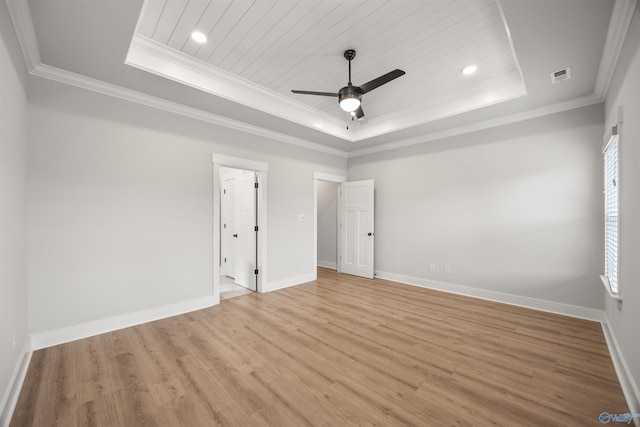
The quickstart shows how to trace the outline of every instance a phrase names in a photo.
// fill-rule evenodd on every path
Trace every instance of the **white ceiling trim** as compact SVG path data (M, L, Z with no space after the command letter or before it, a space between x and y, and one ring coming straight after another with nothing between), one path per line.
M345 158L347 157L346 151L337 149L278 132L224 117L198 109L139 92L119 86L47 65L42 64L35 67L31 74L40 77L132 102L183 116L251 134L329 154Z
M637 0L616 0L612 12L604 47L594 91L596 94L604 99L606 95L615 70L616 65L629 27L637 4Z
M410 146L437 140L483 130L514 123L536 118L565 111L583 107L599 103L603 101L602 97L594 94L564 102L498 118L478 122L468 125L431 133L420 136L397 141L372 147L349 152L348 157L351 158Z
M516 67L520 75L521 82L524 82L524 77L522 73L522 69L517 54L509 26L506 19L502 5L501 0L496 0L501 18L501 21L508 37L508 41L510 46L512 55L516 65Z
M348 141L355 140L343 122L327 114L239 77L219 68L210 65L198 59L180 52L139 34L135 34L133 38L125 60L126 64L160 76L253 108L326 133Z
M34 28L28 3L26 0L5 0L9 12L27 67L30 72L41 63L40 55Z
M370 122L366 127L360 128L356 131L358 136L357 141L382 135L390 132L404 129L416 125L439 120L482 108L519 98L526 95L526 91L509 97L504 97L492 102L486 102L481 107L473 106L469 107L464 105L469 101L462 102L446 113L435 113L429 114L424 111L416 111L411 113L401 112L396 113L385 116L385 118L390 120L371 126ZM428 116L428 120L423 119Z

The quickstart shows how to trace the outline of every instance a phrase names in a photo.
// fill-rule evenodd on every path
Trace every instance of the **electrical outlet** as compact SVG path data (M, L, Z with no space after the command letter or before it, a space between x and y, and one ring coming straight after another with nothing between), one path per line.
M14 330L12 337L12 351L15 351L17 345L16 334Z
M436 265L434 264L429 264L429 272L435 272L436 270Z
M448 275L452 274L451 266L447 265L445 265L444 268L444 273Z

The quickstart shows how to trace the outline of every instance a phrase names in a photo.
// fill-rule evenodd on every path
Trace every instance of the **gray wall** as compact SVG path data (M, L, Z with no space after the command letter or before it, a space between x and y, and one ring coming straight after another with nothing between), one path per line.
M227 129L72 87L34 78L29 85L29 118L31 122L29 137L29 305L30 332L36 333L208 296L212 291L212 230L213 152L269 163L267 214L268 228L268 283L285 283L313 274L313 221L296 221L299 213L313 219L313 171L346 175L346 159L328 155Z
M606 101L606 125L608 129L618 122L618 106L623 106L623 122L620 131L619 151L620 195L619 278L620 292L623 299L621 305L605 296L605 317L635 385L636 402L632 412L640 412L640 340L639 335L640 315L640 167L638 163L640 156L640 62L640 10L637 8L623 48Z
M598 278L603 261L601 159L603 107L599 105L588 107L429 143L354 158L349 161L349 180L374 178L376 189L376 271L417 279L426 279L490 291L596 309L602 309L602 287ZM444 265L451 266L451 274L445 274ZM429 264L434 264L437 271L429 272Z
M337 231L338 215L337 210L338 192L339 184L333 182L323 181L318 181L317 194L317 251L318 265L327 267L336 268L337 260Z
M0 400L0 425L4 425L8 415L5 411L6 400L9 396L12 378L17 370L28 342L27 308L26 221L26 182L27 104L25 88L26 70L7 10L5 2L0 1Z

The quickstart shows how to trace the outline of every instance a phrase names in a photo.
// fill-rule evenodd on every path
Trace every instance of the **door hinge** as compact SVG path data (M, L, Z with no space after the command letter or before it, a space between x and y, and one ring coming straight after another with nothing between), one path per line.
M258 275L259 274L259 270L257 269L255 269L254 272L255 275Z
M254 227L254 231L257 231L255 232L259 231L259 227L257 226L256 226Z
M254 188L259 188L259 184L257 182L255 183L254 184Z
M224 189L223 192L223 194L226 194L226 189Z
M227 258L224 258L224 263L227 263Z
M225 228L226 230L227 226L226 223L225 225L224 223L223 228Z

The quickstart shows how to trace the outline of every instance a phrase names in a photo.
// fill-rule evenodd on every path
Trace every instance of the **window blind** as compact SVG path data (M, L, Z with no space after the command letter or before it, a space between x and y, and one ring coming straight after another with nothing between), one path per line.
M611 138L604 151L604 182L605 216L605 275L609 281L610 289L613 294L618 294L618 239L619 221L618 198L618 136L614 134Z

